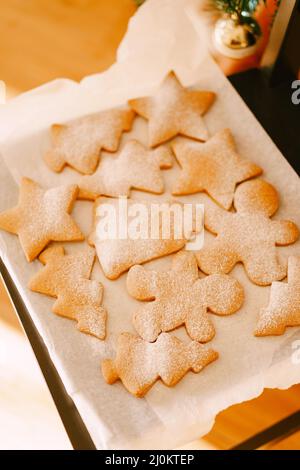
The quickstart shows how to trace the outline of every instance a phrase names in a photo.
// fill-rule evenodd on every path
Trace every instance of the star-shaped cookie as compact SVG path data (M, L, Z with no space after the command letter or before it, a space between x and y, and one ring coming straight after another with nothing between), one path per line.
M150 97L146 97L130 100L129 104L133 110L143 117L149 120L149 145L153 147L170 139L179 134L199 140L204 141L208 138L208 133L202 117L212 104L215 98L215 94L209 91L189 90L183 87L172 71L164 80L154 95Z
M55 124L51 127L52 141L52 146L44 156L45 161L50 168L56 172L60 172L67 165L84 174L92 174L95 170L98 164L101 149L111 152L115 152L118 148L121 136L123 131L129 131L133 122L134 112L128 109L111 109L77 119L65 125Z
M226 209L231 207L236 186L239 183L262 173L262 169L251 162L241 158L236 151L234 139L229 129L224 129L216 134L205 143L200 143L192 142L182 139L175 141L172 145L173 150L178 161L182 169L179 178L172 191L174 195L192 194L198 192L206 191L213 199Z
M95 280L90 280L90 276L95 258L95 251L90 247L86 247L81 251L69 254L65 254L63 246L54 245L45 250L38 259L45 265L30 281L29 288L33 291L57 298L53 306L53 312L58 315L78 321L78 329L83 332L93 335L101 339L105 339L105 333L106 311L102 306L103 288L102 284Z
M160 169L166 169L172 167L172 158L171 151L166 147L160 147L155 150L147 150L142 144L135 140L127 142L117 158L109 158L102 161L94 174L89 176L87 175L82 177L78 184L80 188L79 198L94 199L101 195L113 197L124 196L130 196L130 189L135 189L160 194L164 191L164 184Z
M83 240L84 236L70 215L75 200L78 192L78 187L75 185L62 186L46 190L42 188L35 182L28 178L23 178L21 182L18 205L1 213L0 214L0 228L14 234L18 235L22 247L28 261L33 261L50 241L76 241Z
M258 324L255 333L256 336L281 335L285 332L286 327L300 326L300 256L291 256L288 260L288 282L273 282L271 286L271 291L269 303L267 307L263 308L260 312Z

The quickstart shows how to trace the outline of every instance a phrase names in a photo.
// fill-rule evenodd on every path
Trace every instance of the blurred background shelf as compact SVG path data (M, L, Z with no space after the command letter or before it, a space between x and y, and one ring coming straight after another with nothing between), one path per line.
M25 0L0 0L0 79L5 80L9 98L57 77L67 77L78 81L86 75L104 70L114 62L117 47L125 32L128 21L135 11L133 0ZM4 288L0 280L0 421L2 425L0 429L0 449L11 448L71 448L46 384ZM286 391L274 390L266 390L259 398L234 406L220 413L213 429L205 438L185 446L186 449L214 448L225 449L235 445L299 409L300 384ZM277 443L273 443L270 448L279 449L300 449L300 432ZM222 63L227 74L242 70L247 66L226 60Z

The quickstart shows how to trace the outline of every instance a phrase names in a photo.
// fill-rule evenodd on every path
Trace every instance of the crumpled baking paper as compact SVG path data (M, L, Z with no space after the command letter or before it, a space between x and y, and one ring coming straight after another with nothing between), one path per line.
M260 308L267 304L270 288L255 286L248 280L242 266L237 266L232 273L244 286L246 298L243 308L236 314L228 317L212 317L217 333L209 345L219 352L221 358L198 375L190 373L174 388L170 389L158 382L142 400L129 395L120 382L110 387L104 382L100 369L100 360L113 355L117 334L122 331L133 331L130 317L139 304L127 294L125 286L126 274L115 281L106 280L99 265L94 266L93 277L103 282L105 289L104 304L108 311L107 340L103 342L78 332L74 322L60 318L51 313L52 299L29 291L26 286L30 277L42 267L37 260L28 265L16 236L0 232L0 252L46 345L69 394L74 401L98 449L169 449L182 445L207 433L212 426L217 413L231 405L258 396L265 387L286 388L300 381L300 365L296 354L300 336L300 328L291 328L281 337L254 338L253 334ZM274 218L290 218L300 225L299 201L300 185L298 177L213 61L207 56L203 38L193 26L199 2L179 0L148 0L130 22L128 31L119 49L117 62L106 72L85 78L80 84L67 80L57 80L22 95L0 108L0 182L0 211L17 203L19 178L27 175L47 187L78 180L79 175L68 167L60 174L53 174L43 162L42 155L49 146L49 126L54 122L61 122L84 114L124 103L129 98L150 93L170 69L174 69L185 85L194 85L215 91L218 97L205 119L211 135L226 126L232 129L240 154L263 167L265 178L277 187L281 198L280 209ZM86 236L91 231L92 203L78 200L72 213ZM132 136L147 142L147 123L138 117L131 133L124 136L122 144ZM147 268L169 269L171 262L171 256L146 264ZM178 171L176 163L173 170L163 172L168 192ZM300 244L279 248L280 255L300 254ZM200 194L180 199L205 203L206 195ZM134 191L134 199L160 199ZM78 250L83 245L66 243L66 250ZM181 328L173 334L186 338L185 332Z

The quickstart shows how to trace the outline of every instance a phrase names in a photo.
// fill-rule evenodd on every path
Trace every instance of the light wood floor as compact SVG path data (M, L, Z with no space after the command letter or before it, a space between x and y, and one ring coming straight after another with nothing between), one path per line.
M7 83L9 97L58 77L67 77L78 80L87 74L98 72L105 69L114 61L116 48L125 32L128 20L135 10L133 0L0 0L0 78ZM287 391L267 390L258 398L249 402L234 406L220 414L213 429L205 439L191 444L187 448L211 447L216 448L228 448L298 409L300 402L300 386L296 386ZM2 285L0 285L0 315L8 325L23 334ZM300 433L272 446L278 449L300 449ZM9 395L3 398L0 394L0 409L9 406ZM45 385L42 380L36 386L45 394ZM51 407L50 399L47 395L45 410ZM15 418L22 417L17 407ZM30 406L19 397L24 406ZM5 328L1 322L0 330ZM34 394L31 400L37 400ZM24 349L27 347L24 338ZM36 369L36 363L31 366ZM30 396L25 398L30 402Z

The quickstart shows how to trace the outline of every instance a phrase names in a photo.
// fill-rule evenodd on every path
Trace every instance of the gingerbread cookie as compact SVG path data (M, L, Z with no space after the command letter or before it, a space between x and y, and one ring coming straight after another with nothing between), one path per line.
M160 333L172 330L184 324L187 332L192 339L199 342L208 342L215 336L215 329L209 317L209 312L221 315L227 315L235 313L242 305L244 296L242 287L236 280L226 275L216 274L199 280L197 262L195 256L189 252L180 252L174 256L171 271L164 272L148 271L141 266L135 266L130 269L127 278L127 287L129 294L138 300L151 301L137 311L133 318L133 323L138 333L144 340L152 342L157 338Z
M291 256L288 260L288 283L276 282L272 283L269 303L266 308L261 309L258 324L255 333L256 336L281 335L285 332L286 327L300 326L300 256Z
M279 204L277 192L273 186L262 180L251 180L238 186L234 198L235 213L225 211L212 203L205 206L205 227L217 236L213 241L197 253L198 262L201 270L208 274L219 273L227 273L231 271L237 262L242 262L251 281L259 285L267 285L286 276L286 265L278 260L276 245L287 245L295 242L299 234L297 226L292 221L280 220L271 220L270 218L276 211Z
M40 255L39 259L45 266L31 279L28 287L33 291L57 298L52 309L55 314L74 320L78 322L77 326L80 331L97 337L101 339L105 339L106 310L102 307L103 287L100 282L94 280L90 280L91 273L95 258L95 251L90 247L86 247L82 250L78 252L72 253L66 255L63 247L55 245L48 248Z
M0 228L14 234L18 235L22 247L28 261L34 260L50 241L76 241L83 240L84 236L70 215L75 200L78 192L78 187L75 185L62 186L46 190L42 188L35 182L28 178L23 178L21 182L18 205L1 213L0 216Z
M196 342L191 342L187 345L177 338L166 333L160 335L155 343L147 343L137 336L129 333L122 333L119 337L118 341L116 358L113 360L109 359L102 361L102 373L107 383L112 384L120 379L127 390L132 394L138 397L143 397L158 379L161 379L164 384L170 387L176 385L190 369L197 374L206 366L218 358L218 353Z
M160 147L155 150L148 150L136 140L127 142L117 158L110 158L102 161L94 174L90 176L83 176L79 182L80 192L79 197L86 199L94 199L101 195L113 197L124 196L130 196L130 189L135 189L160 194L164 191L164 184L160 169L166 169L172 167L172 158L171 151L166 147Z
M52 147L44 156L45 161L52 171L59 172L67 165L84 174L92 174L98 165L101 148L110 152L115 152L118 148L121 136L123 131L129 131L135 114L131 110L123 109L111 109L77 119L67 124L54 124L51 129L52 137Z
M261 173L262 169L256 165L240 157L236 151L234 139L229 129L224 129L215 135L205 143L201 143L193 142L182 139L174 142L172 146L177 159L182 169L178 180L172 191L174 195L182 195L205 191L216 201L226 209L230 208L232 204L235 188L237 184Z
M185 235L178 225L180 222L183 229L184 220L177 222L172 210L175 206L182 207L181 203L160 203L137 201L124 198L120 200L109 198L98 198L95 203L94 229L89 239L90 243L96 247L97 255L105 275L108 279L115 279L135 264L140 264L169 254L180 250L193 235L194 226L189 234ZM158 217L158 222L154 224L154 211L157 207L156 214L161 215L166 211L170 216L165 234L164 230L163 217ZM112 224L112 234L105 231ZM137 233L129 233L132 227L137 229ZM127 226L128 230L123 233L123 228ZM125 216L127 220L123 221Z
M208 133L202 117L212 104L215 98L215 93L208 91L190 90L186 89L182 86L173 71L164 80L157 91L154 96L129 100L129 104L133 110L143 117L149 120L149 145L153 147L170 139L179 134L199 140L204 141L208 138Z

